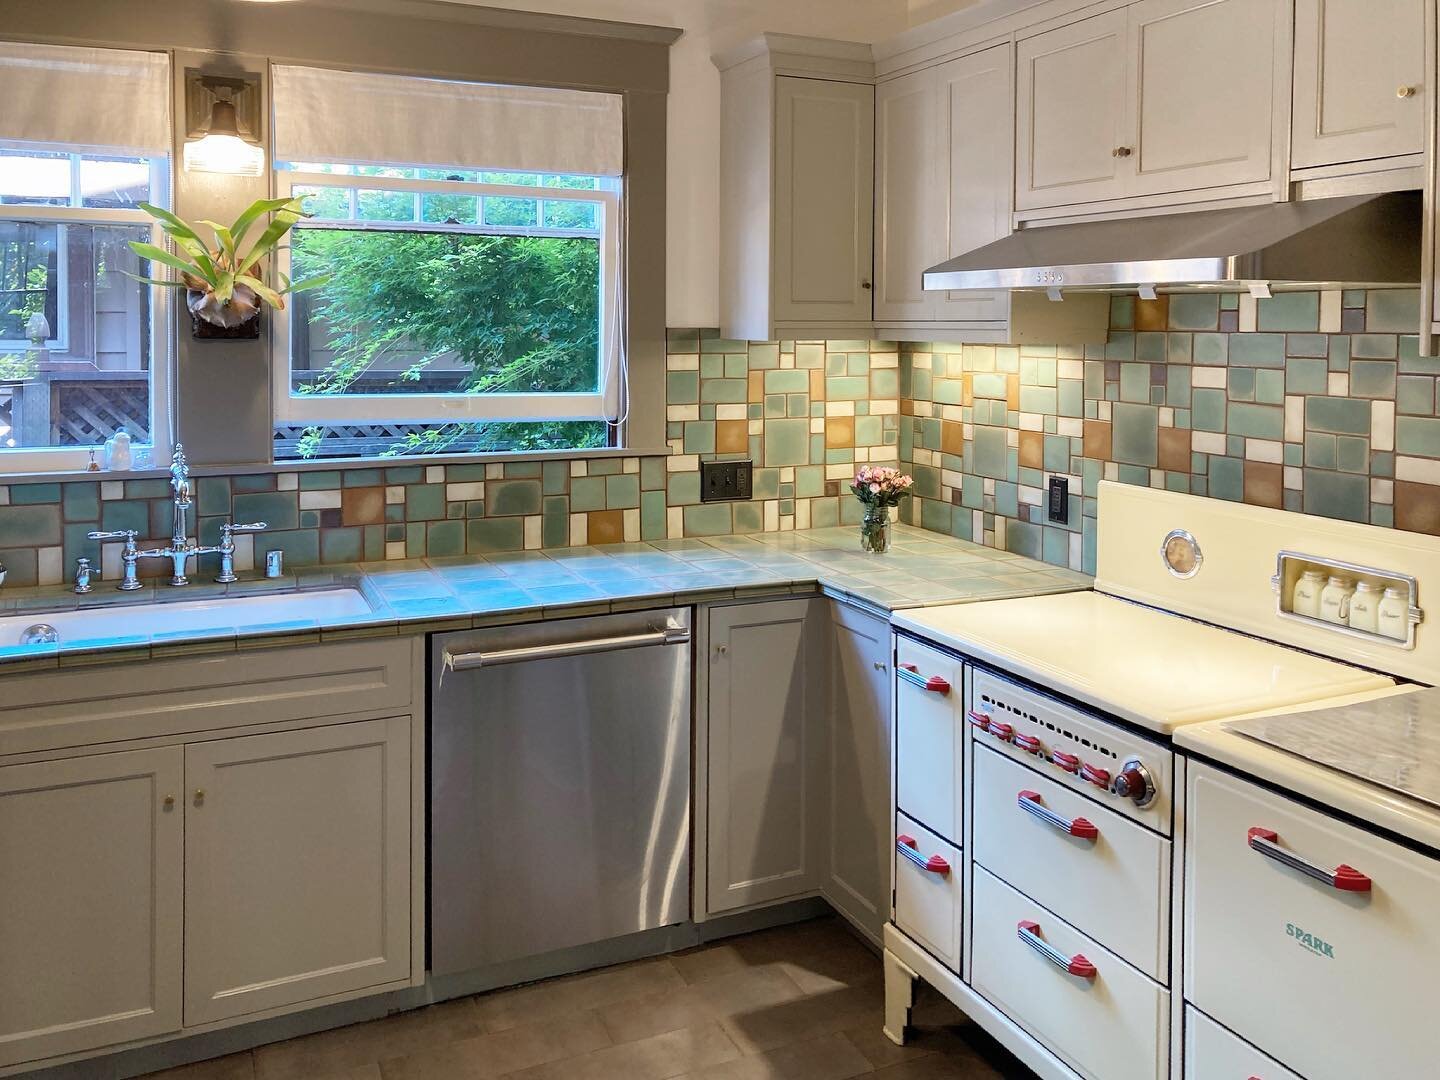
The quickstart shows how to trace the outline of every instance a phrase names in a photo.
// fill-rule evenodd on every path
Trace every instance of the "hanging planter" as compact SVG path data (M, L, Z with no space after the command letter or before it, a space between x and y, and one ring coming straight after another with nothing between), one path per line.
M264 303L283 310L284 295L322 286L330 276L325 274L296 283L281 274L281 288L275 290L260 280L260 261L272 252L303 214L301 199L257 200L228 228L212 221L202 221L214 233L216 246L209 249L192 226L170 212L144 202L138 205L158 221L182 254L178 255L152 244L133 241L128 245L139 256L177 271L177 279L132 276L151 285L185 289L195 337L203 339L249 339L258 338L260 311ZM273 216L258 239L242 253L242 246L252 226L267 214Z

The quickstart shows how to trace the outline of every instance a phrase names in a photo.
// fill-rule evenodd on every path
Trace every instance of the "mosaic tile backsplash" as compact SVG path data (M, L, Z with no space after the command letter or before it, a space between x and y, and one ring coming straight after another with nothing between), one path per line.
M667 440L673 455L441 465L396 461L380 466L200 477L191 525L203 544L217 543L222 521L268 521L268 533L238 537L237 568L253 569L257 552L280 548L295 566L858 524L861 510L845 486L860 462L899 463L916 474L916 493L903 514L924 527L1087 571L1093 570L1095 490L1103 478L1440 534L1440 361L1417 356L1418 295L1413 291L1290 293L1268 300L1225 294L1113 299L1108 345L1088 347L915 345L860 341L736 342L708 330L670 330L667 363ZM60 583L83 555L117 579L119 546L87 540L88 531L136 528L147 547L167 541L171 514L168 480L105 474L97 479L0 485L0 554L12 585ZM756 464L752 502L701 504L698 464L715 457L751 458ZM1044 522L1044 484L1052 473L1071 477L1071 520L1064 526ZM146 560L142 577L166 573L162 560Z
M1179 294L1150 301L1113 297L1108 344L1084 347L906 345L902 350L902 460L915 470L917 495L905 513L923 526L1093 573L1095 562L1095 495L1099 480L1106 479L1440 535L1440 428L1436 394L1440 360L1417 356L1418 293L1412 290L1295 292L1257 301L1247 294ZM1046 523L1043 491L1050 474L1071 478L1070 520L1065 526Z

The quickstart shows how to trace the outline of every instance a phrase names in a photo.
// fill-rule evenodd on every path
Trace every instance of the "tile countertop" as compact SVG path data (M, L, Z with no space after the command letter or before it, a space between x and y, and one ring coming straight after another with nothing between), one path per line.
M299 644L353 637L455 629L727 599L822 593L885 618L898 609L1088 589L1090 576L915 527L896 525L891 552L881 556L861 553L855 527L620 544L434 559L309 568L275 581L246 580L227 586L201 581L175 589L151 583L136 593L119 593L111 582L97 581L95 591L81 598L61 586L0 591L0 618L63 611L118 604L135 605L139 624L146 605L276 590L303 590L349 585L360 589L375 612L320 622L304 620L260 626L224 625L175 633L0 646L0 664L10 670L102 663L137 653L162 657L266 645Z

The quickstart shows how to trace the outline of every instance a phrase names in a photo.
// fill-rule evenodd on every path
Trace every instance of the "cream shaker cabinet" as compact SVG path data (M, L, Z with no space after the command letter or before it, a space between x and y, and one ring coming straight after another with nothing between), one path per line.
M1297 0L1295 11L1295 56L1293 77L1292 168L1299 169L1423 153L1426 115L1425 96L1429 89L1425 71L1425 0Z
M874 314L877 321L934 319L938 302L936 294L923 289L923 271L945 258L943 228L945 205L940 166L947 140L937 142L939 69L931 66L876 86L876 268Z
M185 748L185 1024L201 1024L404 979L410 974L410 720L393 718L197 743Z
M178 1031L181 1027L183 807L183 750L167 747L0 767L0 1067Z
M1017 210L1026 211L1185 193L1185 201L1263 191L1272 174L1275 86L1283 72L1279 48L1284 6L1277 0L1144 0L1021 40L1017 47Z

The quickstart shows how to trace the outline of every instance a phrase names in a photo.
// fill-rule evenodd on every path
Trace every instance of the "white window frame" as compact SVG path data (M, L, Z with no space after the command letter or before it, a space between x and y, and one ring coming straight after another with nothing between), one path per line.
M621 261L619 251L621 200L620 181L602 178L599 189L536 187L447 180L421 180L275 169L276 197L290 197L295 187L318 186L435 194L495 196L552 201L581 201L602 204L599 273L601 291L597 391L582 393L390 394L305 395L292 393L290 307L275 313L273 343L277 376L272 379L274 421L289 424L360 423L386 421L423 424L442 424L473 421L531 421L616 419L620 414L623 389L623 347L619 319ZM574 230L461 224L314 219L306 228L490 235L594 235ZM279 249L274 257L279 272L290 275L290 246ZM466 171L492 171L483 166L467 166Z
M168 462L171 449L170 380L172 347L171 320L173 290L150 286L150 382L151 442L139 445L150 447L154 465L161 466ZM156 221L140 209L15 204L0 204L0 220L55 222L64 225L144 225L149 231L151 243L165 247L165 237ZM99 447L0 447L0 473L32 473L86 471L91 451ZM166 163L157 158L151 165L151 195L158 201L156 188L163 188L167 174ZM78 156L72 155L73 172L78 176ZM61 293L61 304L68 303L68 293ZM77 201L77 190L72 190L71 203ZM61 279L68 285L68 273ZM67 259L56 260L62 266Z

